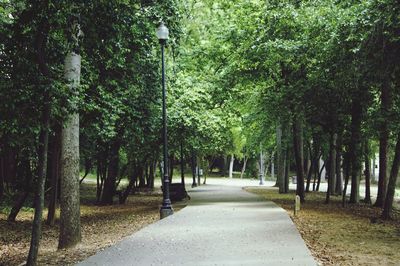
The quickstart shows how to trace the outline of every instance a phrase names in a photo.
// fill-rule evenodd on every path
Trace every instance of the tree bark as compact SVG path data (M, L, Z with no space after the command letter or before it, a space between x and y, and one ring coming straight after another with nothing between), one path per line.
M279 124L276 129L277 155L277 176L275 186L279 188L279 193L283 193L284 189L284 181L283 183L284 175L284 167L283 162L284 156L282 148L282 137L283 133L282 126L283 125Z
M60 222L59 249L74 247L78 243L81 241L80 213L79 172L79 114L74 111L67 119L62 130L61 161L60 196ZM69 84L69 88L76 94L79 85L81 65L81 59L80 55L70 51L65 60L65 77Z
M296 165L297 183L296 193L300 198L301 202L305 202L304 183L303 161L303 136L302 123L299 117L297 115L294 120L293 127L293 138L294 152Z
M364 144L364 152L365 170L365 195L364 202L368 204L371 204L370 182L371 176L370 154L368 139Z
M185 172L184 174L185 169L184 160L183 145L183 141L181 139L180 146L180 160L181 176L181 184L182 184L184 188L185 186Z
M113 198L116 193L116 183L119 170L119 157L120 143L119 139L117 139L113 141L112 140L111 144L109 156L109 163L107 177L104 182L104 186L102 195L101 200L101 204L108 205L114 204L113 203Z
M337 134L335 133L331 133L330 141L329 168L329 175L328 186L325 203L329 203L330 201L330 195L334 195L336 184L335 185L336 177L336 148Z
M196 155L193 149L192 150L191 162L192 174L193 179L192 186L192 187L196 187L197 186L196 179ZM225 164L223 168L225 169Z
M388 118L391 107L392 102L391 98L390 86L387 82L383 82L381 89L381 115L382 115L380 128L379 135L379 167L378 188L378 192L376 201L374 205L376 207L383 207L385 198L386 198L387 184L388 147L390 130L389 132Z
M318 177L316 189L316 191L319 191L321 181L322 173L325 168L326 171L326 164L325 160L322 166L320 170L319 168Z
M388 186L386 198L384 202L384 206L381 217L386 220L391 218L392 214L392 210L395 191L397 178L399 170L400 162L400 134L399 132L397 139L397 143L395 149L395 153L390 174Z
M351 131L350 150L349 148L350 156L350 161L352 165L351 168L351 188L350 203L359 203L359 192L360 176L359 174L361 170L361 162L360 158L361 152L361 117L362 107L360 101L357 96L353 96L351 112Z
M38 170L38 174L36 182L36 186L35 201L34 200L35 208L34 217L32 229L32 235L30 245L29 254L27 260L27 265L36 265L38 252L42 230L42 214L44 206L44 189L46 177L47 167L48 142L49 132L50 110L50 98L49 91L46 89L44 97L44 108L42 114L42 125L41 132L39 138Z
M51 174L51 193L49 202L48 207L48 214L46 224L53 226L55 221L55 216L56 206L58 195L58 190L60 171L60 155L61 137L60 139L61 133L61 126L56 126L55 130L55 134L52 142L51 163L50 176Z
M233 170L234 160L234 156L232 153L231 156L229 167L229 178L233 178Z
M341 169L342 159L342 138L341 134L339 134L337 139L336 152L336 181L335 194L340 195L342 194L343 184Z
M264 184L264 174L265 176L264 169L264 155L262 150L262 146L260 143L260 147L259 164L259 183L260 185Z
M289 180L290 162L290 150L288 146L286 146L285 151L285 158L284 162L285 166L284 185L284 193L289 193Z
M244 159L242 168L240 178L242 179L244 175L246 168L246 166L248 158L247 156L244 156Z

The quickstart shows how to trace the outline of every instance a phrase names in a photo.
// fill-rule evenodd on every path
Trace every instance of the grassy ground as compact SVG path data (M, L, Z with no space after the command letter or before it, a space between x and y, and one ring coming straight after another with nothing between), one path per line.
M64 265L73 264L86 258L100 250L137 231L143 227L158 220L159 218L159 207L162 197L161 192L137 194L129 197L125 205L101 206L96 206L93 202L95 198L95 184L83 184L81 187L81 213L82 235L82 243L74 249L57 251L58 233L59 229L57 220L55 227L44 225L43 230L43 235L38 259L39 265ZM19 213L16 223L10 223L6 221L7 217L5 213L0 213L0 265L18 265L25 261L29 248L31 226L31 222L33 218L33 213L32 209L27 208ZM46 217L47 213L46 211L43 216Z
M325 193L311 193L306 195L306 202L301 207L300 213L296 216L293 215L294 193L286 194L279 194L276 188L258 189L249 188L248 190L276 203L286 210L296 225L307 245L316 259L323 265L400 265L400 218L398 213L393 221L385 222L374 219L379 216L381 210L364 204L356 205L349 205L345 208L341 208L341 202L339 197L333 197L332 203L328 205L324 204L325 197Z

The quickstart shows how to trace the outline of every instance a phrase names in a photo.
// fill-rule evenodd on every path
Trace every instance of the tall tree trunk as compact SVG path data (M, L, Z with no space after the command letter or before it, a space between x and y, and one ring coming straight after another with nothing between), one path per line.
M322 166L320 170L319 168L318 177L316 189L316 191L319 191L320 185L321 183L322 173L325 168L326 171L326 162L324 161Z
M181 184L182 184L184 188L185 186L185 172L184 174L185 169L184 160L183 145L183 141L181 139L180 146L180 159L181 175Z
M139 165L135 165L133 171L133 172L130 178L129 183L127 187L124 192L123 192L119 198L119 204L125 204L128 197L131 193L132 190L134 189L136 181L137 180L139 175L140 175L141 170L138 168L140 167ZM162 174L161 176L163 176Z
M361 161L361 157L360 159L361 153L361 117L362 107L358 96L353 96L351 112L351 130L350 151L349 149L350 155L350 161L352 165L351 170L351 188L350 203L359 203L359 187L360 181Z
M289 180L290 162L290 150L288 146L289 145L286 145L285 150L285 158L284 162L285 166L284 183L284 193L289 193Z
M336 176L336 148L337 134L335 133L331 133L330 140L329 161L329 174L328 187L326 195L326 199L325 203L329 203L330 201L330 195L333 195L335 190L336 184L335 186Z
M304 182L303 161L303 136L302 123L299 117L297 115L294 120L293 127L293 142L295 159L296 165L297 183L296 194L299 195L301 202L305 202Z
M284 189L284 180L283 182L284 176L284 167L283 163L284 157L284 153L282 147L282 139L283 131L282 126L283 125L279 124L276 129L277 155L277 176L275 186L279 188L279 193L283 193Z
M233 170L234 160L234 156L232 153L231 156L229 167L229 178L233 178Z
M265 163L264 159L264 155L262 150L262 146L260 143L260 147L259 164L259 184L262 185L264 184L264 174L265 176L264 169L264 163Z
M49 85L47 83L43 93L43 108L41 118L41 129L39 137L38 162L38 173L36 183L35 199L34 202L35 208L30 246L27 262L27 266L36 265L37 263L37 258L42 230L42 214L44 206L44 195L47 167L48 144L51 107L51 99ZM45 51L48 38L48 34L50 30L50 26L47 19L42 18L39 25L39 30L37 33L35 43L37 55L37 61L39 69L42 75L47 79L50 77L50 72L47 66ZM43 8L43 14L47 15L48 11L48 1L42 1L43 6L39 6L39 8Z
M275 171L274 156L274 152L272 152L270 160L271 162L271 179L273 180L275 177ZM265 171L263 171L263 172L265 176Z
M60 160L61 132L61 128L58 124L55 129L55 134L52 142L51 163L50 176L51 174L51 193L48 208L48 214L46 224L53 226L55 221L55 216L56 206L58 195L58 186L59 182L58 182L60 174Z
M400 162L400 134L399 132L397 139L397 143L395 149L395 154L390 174L387 192L383 210L381 217L384 219L390 219L392 214L392 209L394 197L397 178L399 170Z
M349 151L345 151L343 155L343 166L344 182L345 182L342 194L342 207L345 207L347 192L348 183L350 178L350 174L352 165L350 161L350 153Z
M379 167L378 188L378 192L376 201L374 205L376 207L383 207L385 198L386 198L387 180L388 150L389 136L390 130L389 132L388 118L392 103L392 98L390 90L390 85L386 81L382 83L381 92L381 115L382 115L379 133Z
M198 160L197 165L197 172L198 184L200 187L201 183L201 179L200 181L201 178L200 174L202 167L202 157L200 156L198 156L197 159ZM233 164L232 166L232 171L233 169ZM230 171L231 173L231 170Z
M61 160L60 195L60 222L59 249L74 247L78 243L81 241L80 211L79 172L79 116L78 112L74 112L66 119L62 131ZM70 90L77 94L80 81L81 65L81 56L77 53L78 43L74 43L74 50L69 53L65 60L64 73ZM81 35L79 21L74 18L72 27L73 39L78 40ZM73 107L77 107L76 102Z
M342 194L343 185L341 169L342 159L342 138L341 133L339 136L338 134L336 149L336 181L335 194L340 195Z
M38 170L38 174L36 182L35 204L35 208L33 224L32 229L32 235L30 245L29 254L27 260L27 265L36 265L38 252L42 230L42 214L44 206L44 189L46 177L47 165L48 143L49 132L50 108L50 97L49 92L47 89L44 94L44 108L42 113L41 132L39 138Z
M365 170L365 197L364 202L368 204L372 204L371 203L370 184L371 174L370 155L369 144L367 139L364 144L364 152Z
M192 187L196 187L197 186L196 179L196 155L193 149L192 150L191 162L192 176L193 178ZM225 169L225 166L224 167Z
M242 168L240 178L242 179L244 175L246 168L246 166L248 158L247 156L244 156L244 159Z
M117 139L113 141L112 140L111 144L109 156L109 163L107 177L105 180L104 185L103 191L101 199L101 204L108 205L114 204L113 203L113 197L116 193L116 184L119 168L119 157L120 143L119 139Z

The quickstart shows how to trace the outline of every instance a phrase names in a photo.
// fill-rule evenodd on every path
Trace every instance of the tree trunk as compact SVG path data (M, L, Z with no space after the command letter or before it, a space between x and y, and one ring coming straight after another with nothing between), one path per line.
M318 177L316 189L316 191L319 191L321 180L322 177L322 173L325 168L326 171L326 162L324 161L322 166L320 170L319 168Z
M271 163L271 178L272 180L275 179L275 171L274 156L274 151L271 155L271 159L270 157ZM265 176L265 171L263 171L263 172Z
M101 204L108 205L114 204L113 203L113 198L116 193L116 183L118 175L119 167L119 159L120 141L117 139L113 141L112 140L111 144L109 156L109 163L107 177L105 180L104 185L103 191L101 199Z
M247 163L248 157L244 156L244 159L242 168L240 178L242 179L244 175L246 169L246 165Z
M262 185L264 184L264 174L265 176L264 169L264 155L262 150L262 146L260 143L260 147L259 164L259 184Z
M376 201L374 205L376 207L384 207L384 201L386 197L387 181L388 149L389 138L390 130L389 132L388 118L391 107L392 102L391 97L390 86L387 82L383 82L381 89L381 112L382 118L380 119L379 142L379 167L378 188L378 192Z
M192 174L193 179L192 186L192 187L196 187L197 186L196 179L196 156L194 150L192 150L191 162ZM225 169L225 166L224 167Z
M72 247L81 241L80 212L79 173L79 115L77 112L70 115L65 122L62 131L61 159L60 198L60 222L59 249ZM81 57L74 52L70 52L65 59L65 77L69 84L69 88L76 93L79 85L81 64Z
M234 160L234 156L232 153L231 156L229 167L229 178L233 178L233 170Z
M284 193L289 193L289 180L290 162L290 150L288 146L286 146L285 151L285 158L284 162L285 166L284 185Z
M337 134L335 133L331 133L330 141L329 168L329 175L328 186L325 203L329 203L330 201L330 195L334 195L334 193L336 185L335 183L336 179L336 148Z
M149 183L149 188L154 189L155 172L156 162L155 164L152 160L149 167L149 180L150 178Z
M343 184L341 170L342 158L342 137L340 134L337 139L336 152L336 181L335 194L340 195L342 194Z
M180 144L180 160L181 176L181 184L182 184L184 188L185 186L185 172L184 174L185 168L184 162L183 145L183 141L181 141Z
M200 187L201 183L201 180L200 171L202 168L202 157L200 156L198 156L197 159L198 160L197 165L197 172L198 184ZM233 169L233 163L232 165L232 171Z
M121 204L125 204L127 199L134 187L137 179L140 173L140 170L137 168L140 166L136 165L134 168L133 172L132 174L128 185L124 192L122 193L119 199L119 203ZM162 174L161 176L163 176Z
M302 123L299 117L297 116L296 115L293 125L293 136L294 152L296 165L297 183L296 193L300 198L301 202L305 202L304 183L303 161L303 136Z
M393 203L395 191L397 178L399 170L400 162L400 134L399 132L397 139L397 143L395 149L395 154L390 174L387 192L383 210L381 217L386 220L391 218L392 212Z
M49 201L48 210L48 214L46 224L53 226L55 221L55 216L56 206L58 195L58 187L59 182L58 182L60 174L60 161L61 131L61 127L56 125L55 131L55 135L52 142L51 163L50 176L51 174L51 193Z
M364 144L364 151L365 169L365 197L364 202L368 204L371 204L370 184L371 174L370 155L368 139Z
M42 121L41 132L39 138L38 170L38 174L36 182L36 189L34 205L35 203L35 209L33 222L32 229L32 235L30 245L29 254L27 260L27 265L36 265L38 252L42 230L42 214L44 206L44 189L46 177L47 167L48 143L49 132L50 110L50 97L49 92L47 89L44 94L44 108L42 114Z
M43 108L41 118L41 129L39 137L38 158L38 169L36 184L35 198L34 202L35 208L30 246L27 262L27 266L36 265L37 263L37 258L42 230L42 214L44 206L44 194L46 177L47 171L48 147L49 129L51 109L51 101L49 85L47 83L43 93ZM37 51L37 60L39 69L44 78L50 78L50 73L46 63L45 52L50 26L47 19L41 19L39 26L39 30L36 37L35 44ZM43 1L43 6L38 6L44 9L43 13L47 16L48 5L48 1Z
M284 180L283 182L284 176L284 167L283 163L284 157L284 153L282 147L282 137L283 133L282 126L283 125L279 124L276 129L277 152L277 176L275 186L279 188L279 193L283 193L284 189Z
M357 97L353 97L352 107L351 112L351 131L350 150L349 148L350 156L350 161L352 165L351 170L351 188L350 203L359 203L359 192L360 176L359 174L361 170L361 163L360 159L361 151L360 153L361 145L361 117L362 107L360 101Z
M347 188L350 177L351 167L351 163L349 159L349 152L346 152L344 155L344 170L345 182L342 197L342 207L345 207L346 200Z

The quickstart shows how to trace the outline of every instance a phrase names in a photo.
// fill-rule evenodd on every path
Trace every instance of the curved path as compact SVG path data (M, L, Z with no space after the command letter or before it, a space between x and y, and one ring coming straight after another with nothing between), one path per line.
M189 191L191 198L188 206L175 214L148 226L114 245L102 251L82 262L78 265L194 265L317 265L291 220L285 211L273 203L245 191L241 187L216 184L214 185L204 185Z

